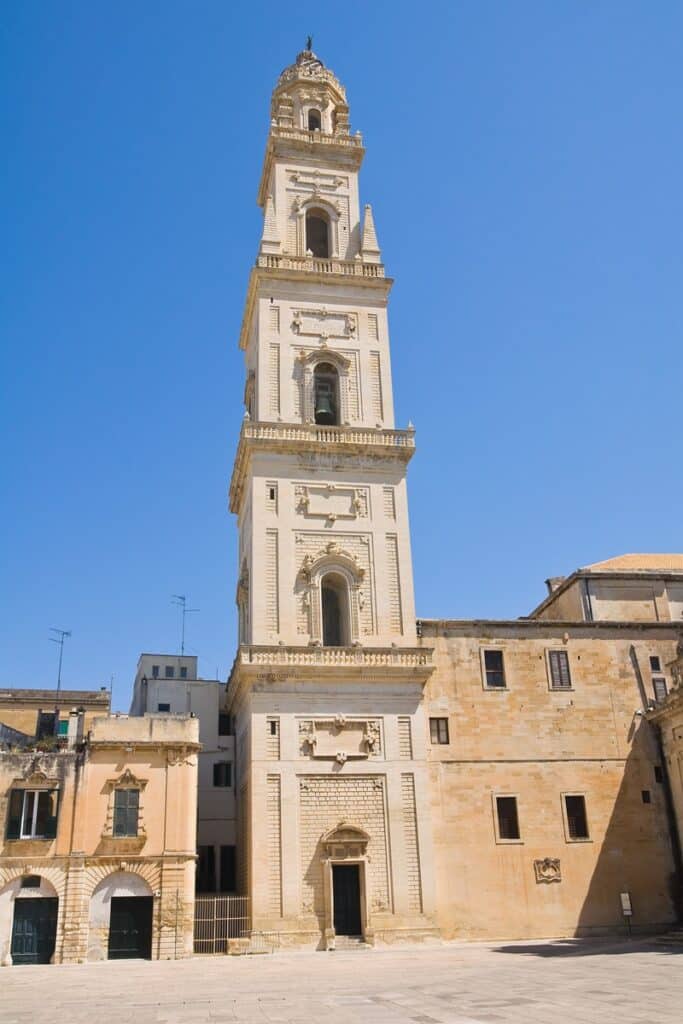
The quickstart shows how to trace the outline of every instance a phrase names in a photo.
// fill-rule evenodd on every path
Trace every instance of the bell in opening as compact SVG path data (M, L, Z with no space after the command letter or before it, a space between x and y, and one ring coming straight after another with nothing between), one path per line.
M323 578L321 588L323 645L329 647L349 646L348 632L348 595L346 583L343 578L334 574L329 574Z
M319 363L314 372L314 415L315 423L319 425L338 425L338 375L336 369L329 363Z
M328 221L322 211L318 210L313 210L306 215L306 251L312 253L314 257L325 258L329 258L329 234Z
M311 109L308 113L308 129L314 131L321 131L321 116L319 110Z

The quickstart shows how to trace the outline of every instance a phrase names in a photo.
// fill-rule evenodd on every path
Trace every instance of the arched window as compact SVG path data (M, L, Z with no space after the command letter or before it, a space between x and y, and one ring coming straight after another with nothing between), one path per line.
M345 579L336 573L328 573L321 582L322 626L323 646L332 647L349 646L349 622L348 589Z
M316 424L323 425L337 425L339 421L338 413L339 407L339 380L336 368L329 363L323 362L316 365L314 373L314 419Z
M319 110L311 109L308 113L308 129L314 131L321 131L321 116Z
M329 226L327 217L323 211L318 209L315 209L308 212L306 216L306 251L312 253L314 257L329 258L330 253L329 246Z

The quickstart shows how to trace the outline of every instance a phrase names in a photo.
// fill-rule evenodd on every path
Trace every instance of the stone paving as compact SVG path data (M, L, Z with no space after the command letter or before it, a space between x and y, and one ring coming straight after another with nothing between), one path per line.
M451 943L422 947L318 953L281 953L270 956L197 958L172 962L119 961L73 966L0 968L0 1021L4 1024L108 1024L115 1021L142 1024L195 1024L210 1022L257 1024L430 1024L589 1024L682 1024L683 1008L683 946L640 941L620 942L559 941L497 945Z

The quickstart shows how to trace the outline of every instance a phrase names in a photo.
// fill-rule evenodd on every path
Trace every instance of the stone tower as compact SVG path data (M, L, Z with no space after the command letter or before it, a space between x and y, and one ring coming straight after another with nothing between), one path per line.
M395 430L386 308L392 281L385 276L370 205L360 215L358 175L364 152L360 133L351 134L345 88L308 49L281 74L272 97L270 129L258 196L265 218L257 260L251 272L240 339L246 362L245 413L230 488L230 506L239 522L239 647L227 695L235 721L239 867L242 890L252 897L253 927L277 930L294 942L331 947L343 935L375 939L431 933L431 838L428 824L422 688L431 671L431 650L417 646L405 473L414 449L413 429Z

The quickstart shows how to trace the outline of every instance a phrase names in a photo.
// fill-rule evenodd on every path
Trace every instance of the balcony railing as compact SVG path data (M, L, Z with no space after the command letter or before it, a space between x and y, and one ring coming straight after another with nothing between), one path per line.
M311 442L338 445L381 447L391 449L415 449L414 429L401 430L356 428L341 426L325 426L313 424L291 424L250 421L243 421L240 440L287 442Z
M432 664L432 648L412 648L330 647L315 646L311 647L287 646L242 646L239 650L238 659L239 664L263 667L315 667L417 669L431 668Z
M271 254L258 254L255 266L263 268L301 271L322 274L333 274L345 276L378 279L382 279L386 276L383 264L375 264L365 263L359 260L343 260L336 258L327 259L303 256Z

